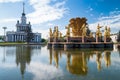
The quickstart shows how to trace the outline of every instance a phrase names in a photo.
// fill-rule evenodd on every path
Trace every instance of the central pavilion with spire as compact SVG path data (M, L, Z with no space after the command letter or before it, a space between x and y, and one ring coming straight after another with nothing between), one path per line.
M20 42L18 41L23 42L27 42L27 39L26 38L28 34L27 35L27 30L28 28L33 35L34 35L30 42L35 43L40 43L41 41L41 33L33 33L31 28L31 24L29 21L27 24L27 20L24 7L25 4L23 2L23 10L21 18L21 21L18 20L16 26L16 31L7 31L6 36L6 41L9 42Z

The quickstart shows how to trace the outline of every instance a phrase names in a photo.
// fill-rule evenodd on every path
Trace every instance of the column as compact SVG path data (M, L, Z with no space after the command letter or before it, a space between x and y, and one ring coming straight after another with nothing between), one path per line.
M17 40L17 33L16 36L15 34L16 38L15 43Z
M37 40L37 36L35 34L35 43Z
M16 35L12 34L13 38L12 37L12 42L16 41L15 40L15 36Z
M22 35L20 33L20 41L22 41Z
M21 35L21 40L23 43L23 35Z
M38 41L38 34L37 36L37 43Z
M15 37L15 41L13 42L16 42L16 34Z
M106 36L104 36L104 43L106 43Z
M13 43L14 36L15 35L11 35L12 37L11 36L11 40Z
M96 34L96 43L98 43L98 36Z
M82 43L84 43L84 36L82 36Z

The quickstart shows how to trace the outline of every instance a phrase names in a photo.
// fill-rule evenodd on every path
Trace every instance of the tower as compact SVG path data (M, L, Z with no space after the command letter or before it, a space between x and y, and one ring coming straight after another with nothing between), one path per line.
M26 24L26 20L25 11L24 5L25 7L25 3L23 3L23 11L21 19L21 24Z
M23 10L21 18L21 19L20 23L18 20L16 25L17 31L18 32L22 32L20 31L25 32L26 32L26 31L28 28L31 29L31 26L30 21L27 25L27 20L25 12L25 6L24 8L25 4L24 2L23 5Z

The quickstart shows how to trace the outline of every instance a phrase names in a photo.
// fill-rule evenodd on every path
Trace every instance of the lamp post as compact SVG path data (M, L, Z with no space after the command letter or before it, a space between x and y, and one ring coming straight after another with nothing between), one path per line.
M7 27L3 27L4 31L4 37L3 38L5 42L5 34Z

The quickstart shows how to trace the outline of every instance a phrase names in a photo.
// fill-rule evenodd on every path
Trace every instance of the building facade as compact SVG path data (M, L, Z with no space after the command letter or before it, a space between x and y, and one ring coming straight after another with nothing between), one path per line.
M113 42L116 43L117 43L118 34L113 34L110 36Z
M29 23L31 22L27 23L27 19L24 11L24 3L23 6L23 11L20 23L18 19L16 26L16 31L7 31L6 36L6 41L9 42L27 42L28 32L27 32L29 28L29 32L33 34L32 36L33 36L30 40L31 43L40 43L41 41L41 33L33 33L31 27L31 23ZM29 36L31 36L30 34Z

